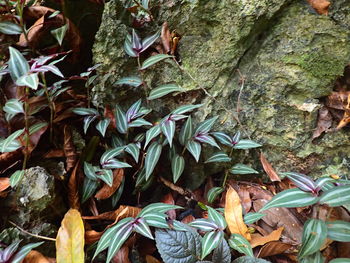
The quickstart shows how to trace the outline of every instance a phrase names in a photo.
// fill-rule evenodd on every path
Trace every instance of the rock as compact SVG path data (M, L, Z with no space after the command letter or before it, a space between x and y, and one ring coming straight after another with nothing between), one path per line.
M170 0L162 2L152 10L156 21L147 25L138 32L146 32L142 37L157 31L163 22L167 21L171 30L175 29L182 36L178 50L184 72L180 70L173 61L161 62L145 73L145 77L152 88L163 83L175 81L189 92L184 96L170 96L160 102L153 102L149 104L162 116L177 105L187 103L206 103L195 115L197 122L215 114L220 116L216 129L232 134L239 129L243 130L245 135L263 144L263 151L267 158L278 171L298 171L317 176L329 173L346 174L350 171L347 154L350 150L349 135L344 131L329 133L314 142L311 141L313 131L316 127L318 110L321 105L320 98L328 95L332 91L335 80L343 74L344 68L350 60L349 22L348 1L342 0L333 5L330 11L331 17L315 14L304 1L273 0L205 1L183 1L179 3ZM114 86L115 81L125 76L136 74L137 63L134 58L129 58L122 49L126 34L131 31L130 15L122 5L121 1L112 0L105 5L102 21L93 49L95 63L101 63L98 82L95 91L95 103L118 103L130 105L130 93L142 92L138 89L133 89ZM207 175L215 173L214 169L206 169L191 178L193 187L200 185ZM226 112L236 113L238 96L240 109L239 118L243 126L237 125L237 120ZM246 152L242 152L234 158L249 163ZM250 162L259 168L257 154L252 155ZM205 88L215 99L205 96L201 88ZM237 71L246 77L243 87L239 83L241 75Z

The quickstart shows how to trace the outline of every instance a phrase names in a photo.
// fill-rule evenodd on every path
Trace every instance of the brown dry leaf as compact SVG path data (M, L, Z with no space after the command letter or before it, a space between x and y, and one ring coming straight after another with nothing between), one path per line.
M285 253L292 248L293 248L293 246L289 244L283 243L279 241L273 241L264 245L260 250L257 256L258 257L262 258L270 256L277 255Z
M123 245L113 257L111 262L116 263L130 263L129 256L128 258L129 252L129 247L125 245Z
M168 23L166 22L164 22L162 26L161 35L161 37L163 48L166 54L168 54L170 52L171 48L170 49L171 39L171 35L170 31L168 27Z
M78 210L74 209L70 209L65 215L61 223L61 226L58 231L56 239L56 258L59 263L63 262L82 263L84 262L84 225L80 214Z
M146 255L146 257L145 258L147 263L160 263L162 262L150 255Z
M345 126L349 123L350 123L350 95L349 93L347 100L347 104L345 108L345 111L343 117L340 121L337 127L337 129L339 129Z
M281 180L278 175L277 173L272 166L268 161L262 152L260 154L260 160L264 170L269 177L272 182L278 181L280 182Z
M266 236L262 236L259 234L252 234L252 238L250 242L252 247L260 246L272 241L277 241L279 240L284 229L283 227L279 227L278 229L272 232L268 235Z
M10 179L7 177L2 177L4 178L0 178L0 192L1 192L7 189L10 185Z
M244 188L239 188L238 190L238 194L240 198L241 202L241 204L246 214L247 213L250 211L250 210L252 206L252 200L251 200L249 191L248 191Z
M111 128L116 129L116 120L115 115L112 109L108 106L106 106L104 112L104 116L105 118L109 118L111 120L110 125L111 123Z
M61 149L52 149L44 155L43 158L60 158L65 157L64 151Z
M308 0L309 4L313 7L318 14L323 15L328 15L328 10L331 3L329 1L325 0Z
M113 172L113 182L112 186L108 186L107 184L104 184L102 188L96 193L95 198L102 200L106 199L112 196L119 187L124 177L124 169L115 169Z
M93 243L98 241L100 239L104 232L98 232L94 230L89 230L85 231L85 242L88 246L88 244L93 244Z
M246 238L247 240L251 240L251 237L247 227L245 223L244 222L242 214L242 207L240 199L238 193L230 186L226 194L225 208L224 212L226 221L231 234L239 234Z
M332 116L330 113L330 112L327 107L323 107L319 110L318 115L317 127L313 134L312 139L313 141L316 137L317 138L324 132L326 132L331 128L332 124Z
M117 210L104 213L101 214L96 216L83 216L82 218L86 220L113 220L118 221L124 218L129 217L136 217L137 215L141 210L141 208L130 206L121 205Z
M187 224L195 220L195 217L193 215L189 215L187 216L181 220L182 223Z
M15 165L19 162L23 154L21 149L18 149L18 150L11 152L4 153L0 154L0 174L4 173L6 171Z
M350 95L350 91L334 91L328 96L327 96L325 104L327 107L338 110L345 110L347 103L348 96Z
M170 192L164 196L161 200L162 203L171 204L171 205L175 205L175 202L173 196L171 192ZM175 220L176 218L176 210L174 209L167 211L167 215L169 216L169 219Z
M77 174L80 170L80 163L78 162L71 173L68 183L68 196L70 207L73 208L78 209L80 206L79 199L79 195L78 184L79 186L78 180L78 176Z
M74 145L73 140L72 134L70 126L66 125L64 125L64 130L63 128L64 134L64 151L66 159L66 169L68 173L72 168L76 166L77 160L77 155L76 150Z
M43 255L40 252L33 250L29 252L25 258L24 257L23 263L52 263L56 262L56 260L51 258L48 258Z

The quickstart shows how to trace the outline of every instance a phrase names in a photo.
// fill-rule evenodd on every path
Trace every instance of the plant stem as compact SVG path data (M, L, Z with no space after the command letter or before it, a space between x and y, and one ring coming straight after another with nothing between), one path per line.
M50 95L49 94L46 80L45 75L46 74L42 73L40 74L42 79L45 92L49 104L50 112L50 143L52 143L53 139L53 123L55 108L55 106L52 100Z
M229 173L229 171L227 168L225 171L225 174L222 186L224 189L225 187ZM229 157L232 158L232 156L234 148L232 147L230 152Z
M28 103L29 95L29 87L25 87L25 108L24 112L25 128L25 144L24 159L22 168L23 172L26 168L27 163L29 155L28 153L29 151L29 143L30 139L29 128L29 121L28 117L29 111L29 101Z
M9 223L17 228L22 232L28 235L38 238L45 240L51 241L55 242L57 240L53 238L52 238L39 235L34 234L27 231L15 224L14 222L10 221L9 222Z

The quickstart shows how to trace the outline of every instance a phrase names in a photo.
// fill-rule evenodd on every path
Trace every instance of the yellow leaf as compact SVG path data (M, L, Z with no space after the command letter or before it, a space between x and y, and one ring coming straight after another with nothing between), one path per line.
M280 239L284 227L281 227L276 230L272 232L266 236L262 236L258 234L253 234L252 236L252 240L250 241L251 245L253 248L257 246L263 245L267 243L272 241L276 241Z
M65 215L62 221L61 226L58 232L56 240L56 257L57 263L84 263L84 227L82 219L80 213L75 209L70 209Z
M239 196L235 190L231 187L230 186L226 194L225 209L225 218L228 225L229 231L230 229L231 234L239 234L246 238L247 240L251 240L251 236L247 227L245 223L244 222L242 214L242 207L241 202Z

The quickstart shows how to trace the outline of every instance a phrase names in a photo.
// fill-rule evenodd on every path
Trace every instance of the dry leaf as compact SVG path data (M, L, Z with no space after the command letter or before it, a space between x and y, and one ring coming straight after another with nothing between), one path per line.
M29 252L25 258L24 257L23 263L52 263L56 262L56 260L51 258L48 258L43 255L40 252L33 250Z
M98 232L94 230L88 230L86 231L85 232L85 243L88 244L93 244L93 243L98 241L100 239L104 232Z
M10 179L7 177L2 177L4 178L0 178L0 192L1 192L7 189L10 185Z
M171 205L175 205L175 202L172 194L171 193L170 191L169 193L164 196L161 200L162 203L171 204ZM176 210L174 209L167 211L167 214L169 218L170 219L175 220L176 218Z
M252 247L260 246L272 241L277 241L279 240L284 229L283 227L279 227L278 229L272 232L268 235L266 236L262 236L259 234L252 234L252 238L250 242Z
M76 209L80 207L79 197L79 193L78 186L79 185L78 180L78 176L77 174L80 170L80 164L78 161L75 166L72 172L71 173L68 183L68 197L70 205L71 208L75 208Z
M119 187L124 177L124 169L115 169L113 172L113 182L112 186L106 185L108 184L104 184L102 188L96 193L95 198L102 200L106 199L112 196Z
M250 210L252 206L252 200L251 200L249 191L248 191L244 188L239 188L238 190L238 194L240 198L241 202L241 204L246 214L247 213L250 211Z
M168 27L168 23L166 22L164 22L162 26L161 35L161 37L163 48L166 54L168 54L170 52L171 48L170 49L171 38L171 34Z
M130 206L121 205L117 210L104 213L101 214L96 216L83 216L82 218L86 220L113 220L118 221L124 218L129 217L136 217L137 215L141 210L141 208Z
M239 196L235 190L231 187L230 186L226 194L225 208L224 212L226 221L229 229L232 234L239 234L246 238L247 240L251 240L251 237L247 227L244 222L242 214L242 209L241 202Z
M325 0L308 0L309 4L313 7L318 14L323 15L328 15L328 10L331 3L329 1Z
M349 94L347 99L347 103L345 109L345 111L343 117L339 123L337 127L337 129L339 129L345 126L349 123L350 123L350 94Z
M327 108L328 107L323 107L319 110L318 115L317 127L313 134L312 139L313 140L318 137L324 132L326 132L331 128L332 124L332 116Z
M114 256L111 262L116 263L130 263L129 256L128 258L129 253L129 249L128 246L125 245L121 247Z
M61 223L56 239L56 257L57 263L84 263L84 225L80 214L78 210L74 209L70 209L65 215Z
M150 255L146 255L146 262L149 263L160 263L162 262L152 256Z
M264 245L260 250L257 256L262 258L270 256L277 255L285 253L292 248L293 248L293 246L289 244L283 243L279 241L273 241Z
M272 166L265 157L263 153L261 151L260 156L260 160L264 170L269 177L272 182L278 181L280 182L281 180L276 172Z
M64 151L66 159L66 170L68 171L74 167L75 167L77 160L77 155L76 150L74 145L73 140L72 134L70 126L66 125L64 125L64 130L63 128L64 134Z

